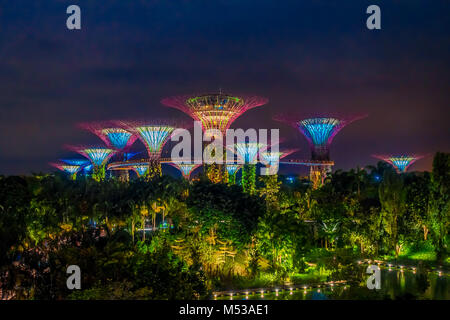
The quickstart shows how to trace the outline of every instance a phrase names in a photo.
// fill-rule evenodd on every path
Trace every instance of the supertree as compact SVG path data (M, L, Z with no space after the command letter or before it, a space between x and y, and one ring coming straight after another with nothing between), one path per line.
M255 193L256 189L256 165L257 157L258 153L263 151L268 148L267 144L260 143L254 142L245 142L243 143L236 143L234 146L235 152L239 159L239 163L243 163L243 166L241 180L243 191L251 194Z
M77 173L79 172L82 167L81 165L73 165L62 162L57 162L55 163L48 163L52 166L62 171L67 172L70 176L72 180L75 180L76 178Z
M188 163L174 162L169 164L171 165L179 170L181 170L180 171L185 179L188 180L190 179L190 176L193 171L201 165L202 164Z
M67 149L78 153L84 156L90 160L93 166L93 172L92 176L95 180L99 181L105 179L105 166L109 159L109 158L113 156L116 151L112 149L104 147L98 146L66 146Z
M156 176L161 176L162 172L160 160L163 147L169 139L175 128L170 121L158 120L154 120L152 121L135 121L121 122L121 125L132 132L136 134L141 141L146 147L149 158L149 168L146 176L150 179Z
M144 164L140 165L137 164L132 167L134 171L135 171L139 178L140 177L145 177L148 171L149 167L149 166Z
M310 179L313 184L313 188L317 188L323 185L324 180L328 172L331 172L330 159L330 146L336 134L345 126L355 121L366 117L366 115L361 115L346 118L338 117L326 117L322 116L309 118L301 120L291 120L294 119L298 119L298 117L292 116L278 116L273 119L285 122L297 129L303 134L309 143L311 152L310 171Z
M131 132L120 126L120 121L105 121L103 122L99 122L79 123L78 126L83 129L87 130L93 133L99 137L109 148L113 148L119 151L123 152L127 151L136 140L138 137Z
M410 165L411 165L418 160L424 157L424 155L419 155L416 154L412 155L371 155L374 157L390 164L395 168L398 173L402 173L406 172Z
M226 131L234 121L238 117L248 110L266 104L268 100L262 97L247 95L235 95L218 92L220 93L202 94L197 94L177 96L162 99L161 103L169 107L175 108L187 114L197 121L201 122L203 131L207 134L209 129L215 129L221 131L222 137L226 135ZM224 170L221 169L221 165L214 163L204 167L210 180L214 182L222 182Z
M161 100L161 103L167 106L175 108L191 116L193 119L201 122L203 130L214 129L218 129L224 135L234 120L248 110L265 104L269 101L265 98L256 96L243 95L237 96L220 92L221 93L184 95L166 98Z
M231 184L235 184L236 182L236 175L239 170L242 166L238 164L226 164L226 169L228 177L228 183Z
M286 149L288 150L276 151L278 152L267 151L261 152L260 155L261 159L267 164L266 166L268 170L269 170L268 175L273 175L277 176L277 174L279 167L279 160L283 159L289 155L298 151L298 149Z

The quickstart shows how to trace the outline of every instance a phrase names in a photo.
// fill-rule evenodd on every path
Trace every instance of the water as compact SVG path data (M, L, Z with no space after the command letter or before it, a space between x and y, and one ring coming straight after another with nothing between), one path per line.
M377 290L369 290L365 284L369 274L361 274L361 283L350 285L339 285L315 288L291 290L279 290L278 295L274 292L256 293L247 295L248 300L349 300L372 300L395 299L421 299L450 300L449 287L449 275L444 275L440 276L436 273L414 273L408 270L403 271L395 270L381 269L381 289ZM243 300L247 299L245 295L234 295L232 300ZM221 296L216 299L230 299L230 296Z

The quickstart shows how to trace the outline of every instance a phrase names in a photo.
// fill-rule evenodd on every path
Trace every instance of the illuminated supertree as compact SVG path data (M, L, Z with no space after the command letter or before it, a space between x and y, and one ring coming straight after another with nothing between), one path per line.
M93 146L66 146L67 149L71 150L80 154L84 156L90 160L93 166L93 172L92 176L95 180L99 181L105 179L105 166L111 156L113 156L116 151L112 149L103 147Z
M256 189L256 169L257 157L258 153L263 151L267 148L267 144L258 143L254 142L246 142L244 143L237 143L234 145L236 154L237 154L240 163L243 163L243 166L241 180L243 191L251 194L255 193Z
M139 178L140 177L145 177L149 169L149 166L147 165L135 165L132 167L134 171L135 171Z
M181 171L182 174L185 179L188 180L190 179L190 176L193 171L201 165L202 164L186 163L179 163L175 162L169 164Z
M242 166L238 164L227 164L226 167L227 172L228 176L228 183L231 184L235 184L236 182L236 175L239 170Z
M221 131L222 137L226 135L226 131L234 121L238 117L248 110L265 104L269 101L263 97L244 95L233 95L220 92L219 93L177 96L163 99L161 103L169 107L175 108L189 115L195 120L201 122L203 131L207 134L209 129L215 129ZM204 167L210 180L214 182L222 182L224 171L219 164L213 163Z
M100 122L80 123L78 126L93 133L99 137L109 148L113 148L122 151L127 151L136 140L137 136L120 126L119 121L106 121L104 122Z
M222 93L218 93L195 95L188 95L171 97L161 100L161 103L167 106L175 108L191 116L193 119L201 122L203 130L212 129L218 129L224 135L234 120L248 110L265 104L269 101L265 98L254 96L238 96Z
M56 168L69 174L72 180L75 180L76 178L77 173L79 172L82 167L81 165L73 165L62 162L59 162L55 163L48 163L52 166Z
M390 164L395 168L398 173L402 173L406 172L410 165L411 165L418 160L424 157L424 155L374 155L372 156L376 158L386 162Z
M276 117L275 120L285 122L291 125L300 131L306 138L310 146L311 153L310 170L310 179L313 184L313 188L317 188L323 185L327 173L331 171L330 158L330 146L335 136L342 128L356 120L366 117L366 114L349 118L327 117L319 117L309 118L297 121L291 120L296 117Z
M260 153L260 157L267 163L266 168L269 170L268 175L277 175L277 174L279 167L279 160L282 159L291 154L298 151L298 149L290 149L288 150L284 150L275 152L269 151L262 152Z
M149 168L146 176L151 179L156 176L161 176L162 172L160 160L163 147L169 139L175 128L175 126L168 124L168 121L163 121L155 120L153 121L143 121L121 122L122 126L126 128L137 135L138 137L146 147L149 158Z

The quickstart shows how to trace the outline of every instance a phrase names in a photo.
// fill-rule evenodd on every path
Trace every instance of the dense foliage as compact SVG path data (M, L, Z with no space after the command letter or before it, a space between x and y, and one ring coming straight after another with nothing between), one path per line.
M260 177L255 194L243 193L241 186L208 182L205 178L191 183L166 176L122 182L113 178L102 182L87 178L69 179L62 175L35 175L31 177L0 177L0 264L2 295L14 294L16 298L31 299L190 299L207 297L211 290L230 287L253 279L255 287L259 281L280 282L293 282L307 274L312 280L348 278L355 258L365 257L400 256L431 247L438 262L447 259L450 200L450 154L439 153L435 156L432 172L398 174L388 165L381 163L374 167L332 173L322 188L315 190L302 180L288 181L276 176ZM66 267L72 264L80 266L82 273L82 290L69 291L66 286Z

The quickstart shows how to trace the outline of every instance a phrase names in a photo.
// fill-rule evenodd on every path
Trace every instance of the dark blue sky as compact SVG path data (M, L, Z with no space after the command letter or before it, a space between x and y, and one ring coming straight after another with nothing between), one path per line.
M330 153L338 168L346 169L377 162L369 156L374 153L433 153L439 150L449 152L450 131L449 127L450 39L449 1L242 1L168 1L86 1L16 0L0 2L0 174L17 174L52 170L46 163L70 154L61 149L63 144L100 143L96 137L76 129L75 124L80 121L135 118L170 117L189 120L183 113L163 107L159 102L161 98L172 95L222 90L234 93L251 93L266 96L271 101L268 105L249 111L236 121L232 127L280 128L286 146L302 148L297 157L309 158L307 141L294 130L270 119L279 112L308 114L328 112L347 114L367 113L370 117L347 126L336 136ZM370 31L365 27L366 9L369 4L379 4L382 12L382 30ZM82 9L82 31L66 30L66 7L77 3ZM412 169L422 170L431 168L431 157L418 162Z

